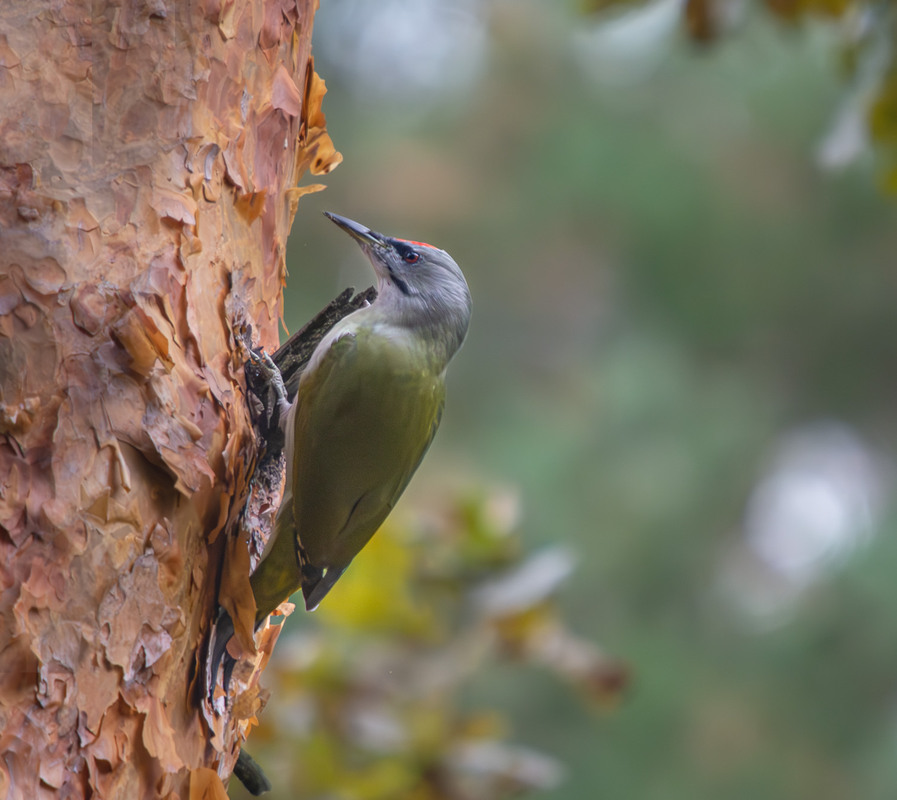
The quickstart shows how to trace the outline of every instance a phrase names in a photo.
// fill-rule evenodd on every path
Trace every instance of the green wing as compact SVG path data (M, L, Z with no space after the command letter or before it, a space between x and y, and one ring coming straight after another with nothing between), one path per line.
M293 496L279 514L273 547L251 579L261 618L302 584L301 567L296 555L296 536L307 561L317 569L344 569L379 527L401 495L428 448L440 422L444 401L444 381L427 368L426 353L411 338L392 338L364 329L337 337L323 356L301 379L296 398L291 469Z
M444 402L444 380L427 369L425 354L415 352L415 341L395 341L362 328L356 335L346 335L336 340L307 383L299 388L295 429L293 510L298 534L310 562L321 567L345 567L375 532L397 501L428 448L438 426Z

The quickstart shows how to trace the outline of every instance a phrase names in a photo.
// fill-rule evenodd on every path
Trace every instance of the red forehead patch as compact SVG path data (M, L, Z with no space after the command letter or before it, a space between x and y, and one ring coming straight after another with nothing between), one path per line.
M417 241L409 240L398 239L396 240L404 243L421 247L425 247L429 248L436 249L433 245L426 243Z

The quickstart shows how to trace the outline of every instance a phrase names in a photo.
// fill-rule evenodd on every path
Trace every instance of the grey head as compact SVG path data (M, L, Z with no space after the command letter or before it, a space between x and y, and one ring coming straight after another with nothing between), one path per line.
M375 304L397 324L405 326L445 351L442 355L447 363L462 344L468 328L471 311L471 299L469 289L463 274L454 259L445 251L428 244L386 236L347 218L325 211L327 217L354 238L369 259L378 277L378 297Z

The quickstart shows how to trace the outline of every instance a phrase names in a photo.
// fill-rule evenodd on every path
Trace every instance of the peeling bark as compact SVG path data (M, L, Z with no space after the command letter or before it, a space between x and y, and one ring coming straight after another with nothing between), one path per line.
M119 3L8 0L0 5L0 659L0 795L12 798L217 796L221 752L197 706L198 654L212 615L224 530L240 509L256 447L241 386L243 360L241 337L249 325L262 346L276 347L287 237L300 194L322 187L295 188L303 172L325 173L338 163L320 111L323 84L314 73L309 49L315 0L154 0Z

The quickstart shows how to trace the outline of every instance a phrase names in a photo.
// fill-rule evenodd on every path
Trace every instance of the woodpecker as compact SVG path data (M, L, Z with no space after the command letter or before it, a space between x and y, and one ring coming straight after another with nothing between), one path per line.
M379 283L376 300L340 320L314 348L283 422L286 481L283 499L262 558L250 581L257 609L256 627L285 599L301 587L307 611L314 610L390 513L428 450L443 414L446 368L465 339L471 314L471 295L461 269L447 252L425 243L385 236L340 215L324 214L354 239L371 262ZM212 683L234 626L229 614L221 607L213 636L210 676ZM241 752L235 773L254 795L266 791L271 785L247 753ZM235 662L227 660L224 671L225 692Z
M329 219L355 239L371 263L379 283L375 301L338 322L313 351L285 420L286 487L271 537L251 581L257 608L256 623L260 623L286 598L301 587L307 610L314 610L392 510L424 456L439 425L444 405L446 368L466 337L471 311L470 291L460 268L448 253L429 244L385 236L340 215L324 212Z

